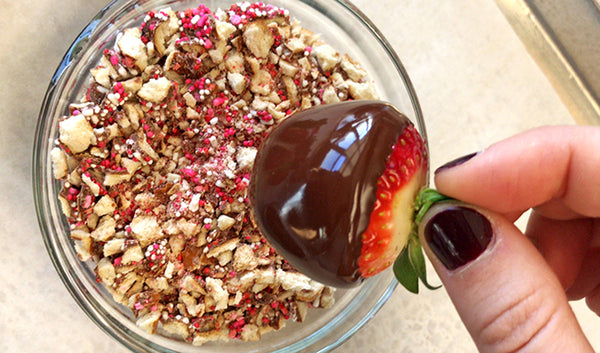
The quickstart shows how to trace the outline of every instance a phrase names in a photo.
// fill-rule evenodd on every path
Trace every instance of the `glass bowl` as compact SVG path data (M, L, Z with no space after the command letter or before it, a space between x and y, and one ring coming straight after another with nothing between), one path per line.
M75 300L88 316L104 331L133 352L257 352L325 352L339 346L375 315L395 289L396 281L391 270L374 277L355 288L336 291L334 307L328 309L310 310L306 321L300 324L289 320L282 330L265 334L259 342L243 342L236 340L225 342L212 342L197 346L158 334L150 335L135 325L135 319L128 308L116 303L102 284L97 282L93 263L79 261L69 234L69 226L62 214L57 196L61 185L53 178L50 151L58 134L58 118L68 113L69 102L78 102L90 78L89 70L97 64L103 49L112 47L118 32L126 28L139 25L148 11L169 6L176 10L183 10L203 3L212 10L229 7L234 1L200 0L188 1L164 0L130 1L114 1L97 14L82 31L68 50L50 82L40 113L36 131L33 159L33 185L37 216L46 247L56 269L65 285ZM374 82L382 98L396 106L410 118L425 138L424 124L418 101L410 81L398 57L387 41L369 20L351 3L341 0L273 0L267 2L287 10L306 28L320 34L325 41L342 53L346 53L361 64Z

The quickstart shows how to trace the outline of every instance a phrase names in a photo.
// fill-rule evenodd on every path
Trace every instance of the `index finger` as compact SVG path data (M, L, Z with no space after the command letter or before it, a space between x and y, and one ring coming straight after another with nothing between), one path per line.
M450 168L444 167L439 168L435 175L435 185L440 192L449 196L505 214L524 210L542 205L564 214L573 213L589 217L600 217L600 127L580 126L554 126L533 129L502 141L493 145L462 164Z

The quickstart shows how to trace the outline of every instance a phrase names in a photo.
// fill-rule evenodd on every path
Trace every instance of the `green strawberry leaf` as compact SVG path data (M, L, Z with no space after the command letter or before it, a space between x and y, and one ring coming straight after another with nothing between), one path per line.
M397 280L401 284L409 291L413 293L418 294L419 288L419 277L417 273L413 267L409 258L408 248L404 248L400 255L396 259L393 266L393 271Z
M410 261L413 268L423 284L427 289L434 290L439 288L442 286L433 286L428 283L427 279L425 258L420 244L417 236L410 236L409 243L407 247Z
M451 200L451 198L439 193L435 189L423 188L419 193L415 201L415 210L412 228L408 243L396 260L393 267L394 273L398 282L411 292L417 294L418 292L419 278L426 288L433 290L440 288L441 286L433 286L427 282L425 257L424 257L417 233L418 226L426 212L436 203L442 201Z
M413 226L416 228L419 224L425 214L435 203L443 201L451 200L453 199L449 197L440 193L434 189L428 188L423 188L419 193L415 202L415 211L414 222Z

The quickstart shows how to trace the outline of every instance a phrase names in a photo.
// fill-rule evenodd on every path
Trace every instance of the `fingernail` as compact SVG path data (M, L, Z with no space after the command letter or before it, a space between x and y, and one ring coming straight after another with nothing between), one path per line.
M453 206L442 211L432 217L425 226L424 231L424 237L431 250L447 269L452 270L456 269L474 260L486 249L492 238L493 232L491 224L488 219L478 212L470 208L459 206Z
M436 169L435 173L437 173L440 171L454 167L462 164L466 162L471 159L479 153L475 152L455 159L443 165Z

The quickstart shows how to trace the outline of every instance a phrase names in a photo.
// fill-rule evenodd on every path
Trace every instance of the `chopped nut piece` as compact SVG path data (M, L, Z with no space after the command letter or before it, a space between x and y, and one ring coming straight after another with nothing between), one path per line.
M235 219L225 215L220 215L217 221L217 225L219 229L223 230L227 230L232 227L235 223Z
M186 92L183 96L188 107L189 106L191 108L195 108L197 102L193 95L188 92Z
M67 158L66 154L58 147L54 147L50 153L52 160L52 166L54 178L59 179L65 178L68 173Z
M98 263L96 269L98 276L103 282L106 286L112 286L116 277L116 273L113 265L108 258L104 257Z
M323 95L323 101L325 104L329 104L333 103L340 102L340 98L338 96L334 87L333 86L329 86L324 90Z
M138 28L129 28L125 30L124 29L123 34L117 43L119 48L123 54L132 58L135 59L135 64L140 70L144 70L148 64L147 59L146 47L141 38L141 30Z
M216 303L214 310L222 310L227 308L228 298L228 294L226 290L222 286L223 284L221 280L208 277L206 280L206 286L209 295L213 298Z
M275 40L272 33L267 26L265 22L258 20L259 21L252 22L245 27L243 34L244 43L255 56L259 58L266 58Z
M87 175L85 174L81 176L81 180L87 185L89 189L93 194L94 196L98 196L100 192L100 186L93 180Z
M147 101L154 103L159 103L163 101L168 95L171 88L172 83L167 77L161 77L157 79L151 78L148 82L144 83L137 93L139 97Z
M244 73L244 67L245 61L244 57L241 53L237 51L232 51L234 52L230 52L228 56L225 60L225 65L228 71L232 73Z
M97 227L94 231L91 232L91 237L99 241L105 242L112 238L115 234L116 221L111 216L107 215L101 218Z
M159 55L163 55L166 51L167 41L178 31L179 27L177 15L170 9L164 9L160 12L168 16L168 18L157 26L154 32L154 40L153 42L155 49Z
M240 95L245 91L247 83L246 77L243 75L237 72L228 72L227 75L228 82L233 91L237 94Z
M319 65L323 71L329 71L333 69L337 64L340 60L339 55L336 50L329 45L323 44L312 48L312 54L315 55L318 61Z
M125 252L122 257L122 264L127 264L134 263L140 261L144 259L144 255L140 246L139 245L135 245L135 246L127 248Z
M122 86L125 91L132 93L137 93L142 86L143 85L143 81L141 77L136 77L123 81L121 81Z
M250 90L255 93L266 96L270 94L274 85L273 79L268 71L261 69L260 63L257 59L253 58L248 58L248 62L253 72L253 75L250 81Z
M348 89L351 96L355 99L369 99L373 100L375 99L379 99L379 95L377 93L375 88L372 84L367 82L365 83L358 83L351 81L347 81Z
M253 324L249 324L244 326L242 330L241 337L243 341L256 341L260 340L261 336L258 326Z
M95 214L99 216L103 216L114 212L116 208L116 204L114 200L109 196L107 195L103 195L93 208Z
M103 255L106 257L114 255L120 253L124 251L125 243L125 239L121 238L117 238L119 239L112 239L107 242L106 243L103 249Z
M359 82L367 75L365 71L357 64L346 54L342 56L340 63L342 70L347 73L348 76L354 81Z
M191 292L196 292L202 294L207 294L206 290L191 276L189 275L184 278L182 282L182 286L186 291Z
M222 21L217 21L219 20L215 21L215 27L217 34L221 40L225 40L230 39L230 36L237 30L235 26L232 24L228 22Z
M82 114L78 114L61 121L59 124L59 140L68 147L72 153L77 153L85 151L90 145L96 143L96 137L92 128L92 127L87 120Z
M90 70L90 71L96 82L102 86L106 88L111 88L111 84L110 69L107 67L99 66L97 67Z
M276 278L277 282L281 284L282 288L286 290L291 290L297 292L304 290L308 290L312 289L309 278L299 273L288 272L278 269L276 274Z
M250 245L243 244L239 246L236 250L234 254L233 266L236 271L251 270L257 267L258 263L254 253L254 251Z
M131 230L134 236L139 242L142 247L144 247L162 238L164 234L156 218L151 216L147 216L141 215L142 216L137 216L132 219L130 224Z
M283 74L285 75L293 78L297 73L299 68L284 60L280 60L279 62L279 66L282 73Z
M106 186L112 186L117 185L126 181L130 181L131 175L127 173L109 173L105 175L105 177L103 183Z
M146 314L138 318L135 324L143 329L148 333L154 334L158 326L158 323L161 316L161 311L151 311Z
M184 338L184 339L188 337L189 335L188 325L182 322L174 320L169 320L165 322L163 322L162 327L168 332Z

